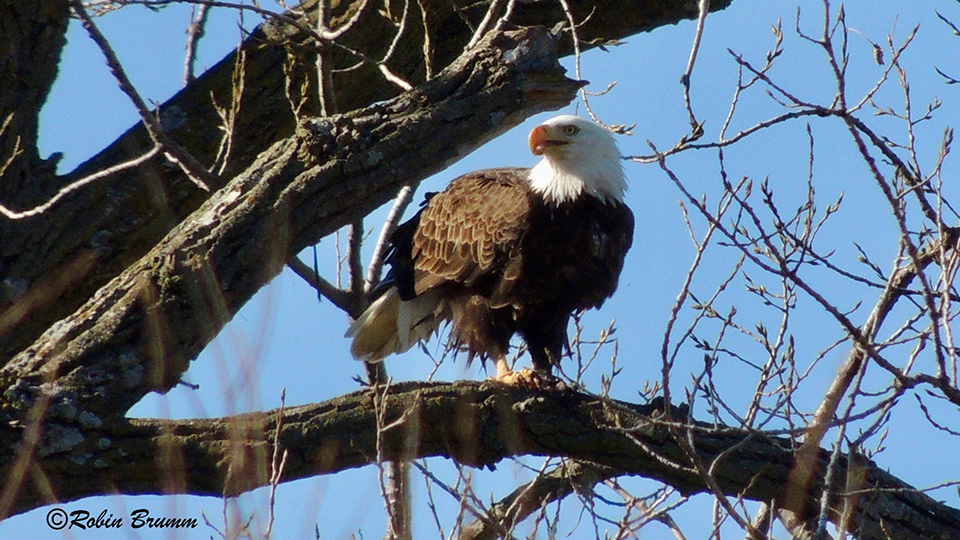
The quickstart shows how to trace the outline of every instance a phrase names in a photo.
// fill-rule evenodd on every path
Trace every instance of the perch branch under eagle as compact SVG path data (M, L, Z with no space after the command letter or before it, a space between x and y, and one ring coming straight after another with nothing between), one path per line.
M385 281L390 286L351 326L346 335L354 339L350 350L356 359L377 362L391 354L406 351L419 341L428 339L444 321L451 321L450 345L468 352L468 362L476 356L496 362L497 378L509 383L536 380L530 372L512 373L506 359L512 335L519 334L527 344L534 369L542 376L551 377L551 367L559 362L566 341L569 318L577 310L598 307L614 293L633 236L634 216L622 200L627 186L616 143L610 132L583 118L563 114L533 129L528 140L532 153L544 157L534 168L500 168L475 171L457 178L442 192L429 196L422 209L394 232L387 261L391 269Z

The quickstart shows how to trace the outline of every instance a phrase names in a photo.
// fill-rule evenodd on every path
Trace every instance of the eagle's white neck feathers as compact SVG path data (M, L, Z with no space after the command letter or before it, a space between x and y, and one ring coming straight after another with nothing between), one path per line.
M556 204L573 201L585 193L607 202L622 202L627 186L618 148L611 133L590 121L571 115L562 115L549 120L533 131L541 130L539 136L545 143L534 148L534 133L531 134L531 146L535 153L542 153L543 159L530 171L529 178L533 190L549 202Z

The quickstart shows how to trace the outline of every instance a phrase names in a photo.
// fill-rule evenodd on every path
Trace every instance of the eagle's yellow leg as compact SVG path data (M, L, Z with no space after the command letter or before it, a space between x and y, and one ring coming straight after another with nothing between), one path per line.
M512 371L504 355L495 360L497 372L495 379L502 383L513 386L519 386L534 389L538 389L543 387L543 381L541 376L534 371L528 368L524 368L518 371Z

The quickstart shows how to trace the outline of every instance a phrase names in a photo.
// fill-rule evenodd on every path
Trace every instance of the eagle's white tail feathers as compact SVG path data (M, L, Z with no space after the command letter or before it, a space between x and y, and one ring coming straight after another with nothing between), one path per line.
M395 289L390 289L366 309L349 328L344 337L353 338L351 346L351 353L357 360L368 361L378 361L387 356L397 348L398 341L397 334L397 317L400 299Z
M442 296L433 291L428 292L410 301L402 301L396 288L391 288L371 305L350 327L344 337L352 338L351 351L354 358L361 361L378 362L391 354L405 352L421 340L428 341L442 321Z
M402 301L399 306L398 323L399 348L397 352L404 352L420 341L428 341L443 320L442 307L445 303L442 295L434 289L419 296L410 301Z

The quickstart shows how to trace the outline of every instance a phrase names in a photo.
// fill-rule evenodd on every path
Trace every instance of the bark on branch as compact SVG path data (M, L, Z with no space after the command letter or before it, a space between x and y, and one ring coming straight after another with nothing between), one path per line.
M288 453L283 482L318 474L327 474L372 463L377 457L377 407L387 407L382 426L403 420L382 434L385 460L443 456L474 467L494 467L506 457L524 455L563 456L615 469L615 475L641 475L670 485L686 494L710 491L667 426L656 422L658 408L613 401L571 391L538 393L485 382L405 383L392 387L383 401L375 404L372 391L363 390L322 403L285 409L278 444ZM103 492L145 493L187 493L212 496L235 495L267 484L279 410L226 418L201 420L142 420L85 428L82 442L73 447L40 452L52 495L63 502ZM714 465L714 479L727 496L770 502L778 509L785 505L794 455L790 441L737 429L698 424L679 428L683 433L692 428L690 439L701 461ZM960 539L960 511L934 501L866 460L854 460L864 478L863 489L849 500L859 502L855 513L856 537L862 540ZM829 453L823 450L818 454L810 486L799 499L804 507L791 509L801 516L815 516ZM15 505L18 512L53 501L28 485ZM831 503L835 520L841 514L844 502L839 498ZM91 467L78 467L77 463L100 463L99 471L91 477Z
M168 232L210 196L192 185L179 169L158 157L135 169L119 173L71 195L38 218L16 221L0 220L0 363L4 363L35 341L50 326L77 309L99 289L155 246ZM191 152L202 164L214 164L223 135L217 107L231 109L237 61L242 57L244 87L233 125L231 158L212 189L217 189L249 166L271 144L294 133L296 122L288 96L303 101L302 115L318 114L314 58L318 47L308 36L282 21L268 21L251 34L240 50L224 59L158 108L159 120L173 140ZM10 115L13 121L0 136L0 166L17 146L22 153L6 171L0 172L0 202L19 211L47 201L62 185L143 155L153 144L142 126L136 125L110 146L66 176L55 176L56 160L42 161L36 154L36 126L39 112L54 77L68 19L67 4L59 0L16 0L23 7L0 8L20 31L0 36L0 41L12 39L27 41L6 47L24 55L0 60L0 127ZM393 72L414 84L424 81L426 57L432 66L445 67L458 57L487 9L487 3L468 0L423 0L422 24L409 23L388 64ZM609 43L636 33L696 16L696 5L684 0L638 3L631 0L592 0L571 5L581 39L591 45ZM385 80L376 66L367 65L334 75L333 85L339 110L349 111L397 96L399 88ZM369 8L338 42L376 58L393 42L397 26L379 10ZM552 27L566 19L558 2L519 2L511 19L518 25ZM343 1L329 13L331 29L351 16L362 0ZM337 49L330 53L334 69L355 65L357 58ZM724 9L731 0L712 1L712 9ZM304 6L310 17L315 16L315 2L307 1ZM562 40L562 54L571 54L570 39ZM429 52L424 56L425 29L429 36ZM311 28L317 25L308 19L302 23Z
M291 138L278 142L243 173L204 204L137 263L130 266L75 313L58 324L0 370L4 421L24 421L32 407L45 407L47 421L68 420L77 410L103 419L121 415L149 391L166 391L177 383L190 362L256 291L274 277L292 255L389 200L403 184L436 172L534 113L561 107L573 99L581 84L565 77L556 59L556 40L541 27L495 34L431 81L391 101L330 118L305 120Z

